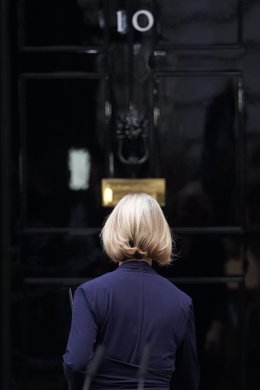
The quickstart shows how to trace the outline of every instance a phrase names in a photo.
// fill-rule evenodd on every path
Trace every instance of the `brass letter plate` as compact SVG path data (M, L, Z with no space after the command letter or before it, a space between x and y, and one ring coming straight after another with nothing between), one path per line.
M102 204L104 207L115 206L121 198L130 193L138 193L143 192L148 194L155 198L161 206L165 206L165 187L166 189L165 179L159 178L132 179L123 178L107 178L102 180Z

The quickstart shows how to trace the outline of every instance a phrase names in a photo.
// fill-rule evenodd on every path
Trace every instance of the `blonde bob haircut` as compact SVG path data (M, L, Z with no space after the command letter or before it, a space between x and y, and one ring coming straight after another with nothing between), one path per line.
M172 257L172 250L173 242L169 226L165 218L161 208L157 201L152 197L145 193L136 193L124 196L115 207L107 219L101 232L101 238L104 250L109 257L115 262L122 262L131 259L151 259L161 265L167 265L171 263Z

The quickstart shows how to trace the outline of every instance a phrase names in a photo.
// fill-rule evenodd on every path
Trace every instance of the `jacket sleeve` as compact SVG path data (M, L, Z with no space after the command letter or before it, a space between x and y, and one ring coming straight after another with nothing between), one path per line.
M65 354L63 356L63 365L65 374L70 390L82 390L82 388L88 363L92 359L94 347L96 341L97 327L94 314L89 301L82 287L79 287L75 293L73 306L71 327L66 350Z
M199 365L197 354L196 338L194 316L194 312L192 302L189 308L189 313L186 327L183 339L177 350L176 361L176 369L174 375L172 384L174 390L197 390L199 385L200 374Z

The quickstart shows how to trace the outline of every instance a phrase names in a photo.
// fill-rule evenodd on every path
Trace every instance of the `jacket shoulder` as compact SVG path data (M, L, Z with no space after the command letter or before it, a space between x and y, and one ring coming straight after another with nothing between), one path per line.
M113 271L102 275L89 280L81 284L77 287L77 290L81 290L85 291L103 287L108 286L110 283L114 278L114 271Z
M164 287L168 289L171 294L172 294L180 300L189 305L192 303L192 300L190 296L178 287L175 284L165 277L158 275L162 284L164 285Z

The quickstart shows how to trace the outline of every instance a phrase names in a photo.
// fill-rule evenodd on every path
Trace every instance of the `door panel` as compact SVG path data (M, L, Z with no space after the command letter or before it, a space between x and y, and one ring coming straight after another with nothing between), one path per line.
M23 335L23 353L25 357L23 361L23 366L25 377L25 381L24 385L26 389L40 388L41 389L53 388L58 389L64 389L66 385L62 373L61 356L63 353L63 341L68 333L71 314L71 308L67 305L68 293L67 285L63 287L51 286L49 282L47 285L27 281L24 286L23 325L24 332Z
M19 267L24 270L26 277L35 278L67 278L84 277L85 274L88 277L94 277L99 276L106 271L112 270L114 266L104 255L99 243L99 229L82 229L82 231L70 229L48 229L29 229L21 236L19 244L20 248Z
M239 77L231 74L223 75L217 73L209 74L205 73L196 74L188 73L155 75L157 88L159 117L157 130L159 135L158 151L161 170L161 175L166 178L167 190L166 214L172 226L242 226L241 211L240 183L243 179L241 146L243 142L243 129L240 121L241 115L239 101L239 89L242 87L239 82Z
M23 154L22 186L23 190L23 226L28 227L46 228L55 227L93 227L100 226L104 217L101 205L101 192L100 188L101 178L106 175L105 166L107 139L105 117L106 79L102 76L71 74L59 76L38 74L34 76L25 75L21 84L21 100L24 104L21 111L22 115L21 122L22 126Z
M205 1L199 1L195 2L191 0L184 2L180 0L171 1L167 0L155 1L155 6L157 21L157 38L158 46L170 47L177 45L236 45L240 43L240 31L241 27L240 18L240 0L234 0L226 2L223 1L213 2L209 0Z
M25 47L64 46L82 46L103 45L105 39L104 26L106 25L104 19L105 1L76 1L68 0L64 1L58 0L48 0L40 3L32 0L22 0L19 5L19 20L21 28L20 35L20 44Z

